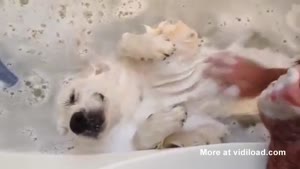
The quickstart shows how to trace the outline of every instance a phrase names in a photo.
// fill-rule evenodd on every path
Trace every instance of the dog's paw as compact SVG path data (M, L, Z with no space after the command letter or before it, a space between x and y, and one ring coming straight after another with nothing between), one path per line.
M170 111L166 112L161 112L153 114L150 115L147 119L145 123L145 124L154 125L164 126L164 128L167 132L168 129L170 131L175 129L176 128L181 128L186 120L188 115L186 109L182 106L174 106Z
M173 55L176 50L176 45L169 40L170 39L163 37L165 36L158 35L160 36L154 36L152 42L153 40L152 45L153 45L151 50L152 50L153 59L156 60L165 60L169 57Z
M182 147L199 146L199 145L216 144L223 143L226 138L230 133L226 125L210 117L204 116L194 115L190 115L185 122L183 129L172 134L165 138L159 148L164 149L162 148Z
M120 49L121 55L132 59L143 61L159 61L164 60L172 55L173 55L176 50L176 47L174 43L173 43L168 39L161 35L144 34L140 35L128 33L124 33L120 42Z
M197 145L203 145L203 143L208 144L216 144L223 143L223 139L229 134L229 132L225 126L220 125L218 126L208 126L204 127L196 132L197 133L201 136L199 140L195 140L194 144Z
M164 112L160 112L153 114L151 114L139 128L135 135L134 142L135 146L139 149L152 149L159 145L165 138L173 133L174 133L181 130L187 118L187 113L184 107L178 106L174 106L170 111Z
M161 149L177 147L187 147L212 144L217 144L222 143L224 138L225 138L228 133L228 131L225 126L219 125L205 125L207 126L203 126L196 129L187 131L185 130L172 134L163 140L163 141L159 146L158 148Z

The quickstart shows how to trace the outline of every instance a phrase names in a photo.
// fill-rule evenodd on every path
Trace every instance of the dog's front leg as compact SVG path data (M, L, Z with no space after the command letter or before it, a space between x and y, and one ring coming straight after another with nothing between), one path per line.
M223 139L227 137L228 134L230 134L226 126L218 121L208 117L202 116L193 116L193 115L189 117L185 123L184 129L171 135L166 138L159 147L160 149L178 147L187 147L203 145L212 144L216 144L223 143Z
M152 114L141 124L138 129L134 136L133 142L136 149L141 150L153 149L157 147L165 138L173 133L178 131L181 130L184 124L187 117L187 114L186 109L180 106L177 106L166 112L160 112Z
M147 61L157 61L164 60L175 52L176 48L174 44L167 38L162 35L144 34L138 34L124 33L120 42L119 50L121 57L124 57L136 60Z

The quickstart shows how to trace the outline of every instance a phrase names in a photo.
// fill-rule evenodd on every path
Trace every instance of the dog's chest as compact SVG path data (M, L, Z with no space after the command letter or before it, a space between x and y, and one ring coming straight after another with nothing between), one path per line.
M200 56L187 60L181 60L177 58L171 58L167 60L149 65L144 68L143 75L143 79L145 83L148 88L160 101L166 105L172 105L181 103L191 99L197 99L206 95L210 95L212 91L214 94L216 90L216 86L214 82L203 78L202 72L205 67L204 61L203 63L204 58Z
M118 124L117 124L105 138L106 142L102 143L105 145L103 148L102 152L114 153L117 152L128 152L135 151L135 148L133 144L132 140L137 129L137 127L135 123L131 122L122 122Z

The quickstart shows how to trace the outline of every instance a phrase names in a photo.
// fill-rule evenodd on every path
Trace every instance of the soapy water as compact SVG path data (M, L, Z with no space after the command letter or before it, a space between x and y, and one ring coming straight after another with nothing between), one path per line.
M293 17L299 10L295 5L298 0L256 0L252 1L228 0L175 0L86 0L82 1L62 0L0 0L0 38L0 59L5 65L19 80L16 84L2 89L0 93L0 150L7 151L37 151L47 153L64 153L74 148L72 144L72 139L59 136L55 125L53 107L58 87L72 80L71 75L81 70L86 65L86 61L101 57L113 56L117 42L123 32L143 32L143 24L153 25L165 19L180 19L197 30L201 36L209 37L209 42L215 46L224 47L234 40L248 28L258 32L247 45L253 47L261 49L265 47L286 54L289 58L298 59L300 36L297 25L297 17ZM254 126L244 131L236 130L238 123L232 122L232 129L241 137L230 140L233 142L238 141L264 141L269 139L262 126ZM279 64L287 58L276 58ZM203 38L203 44L207 43L207 38Z

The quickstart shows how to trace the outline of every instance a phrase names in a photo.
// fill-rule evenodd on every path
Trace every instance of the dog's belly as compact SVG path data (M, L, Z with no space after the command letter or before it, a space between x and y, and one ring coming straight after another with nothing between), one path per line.
M203 62L204 57L200 57L186 62L180 62L176 61L168 63L162 63L155 65L148 75L147 75L151 90L155 93L160 102L167 106L169 106L193 100L204 100L211 96L213 96L218 92L218 87L215 82L209 79L205 79L202 72L205 66Z

